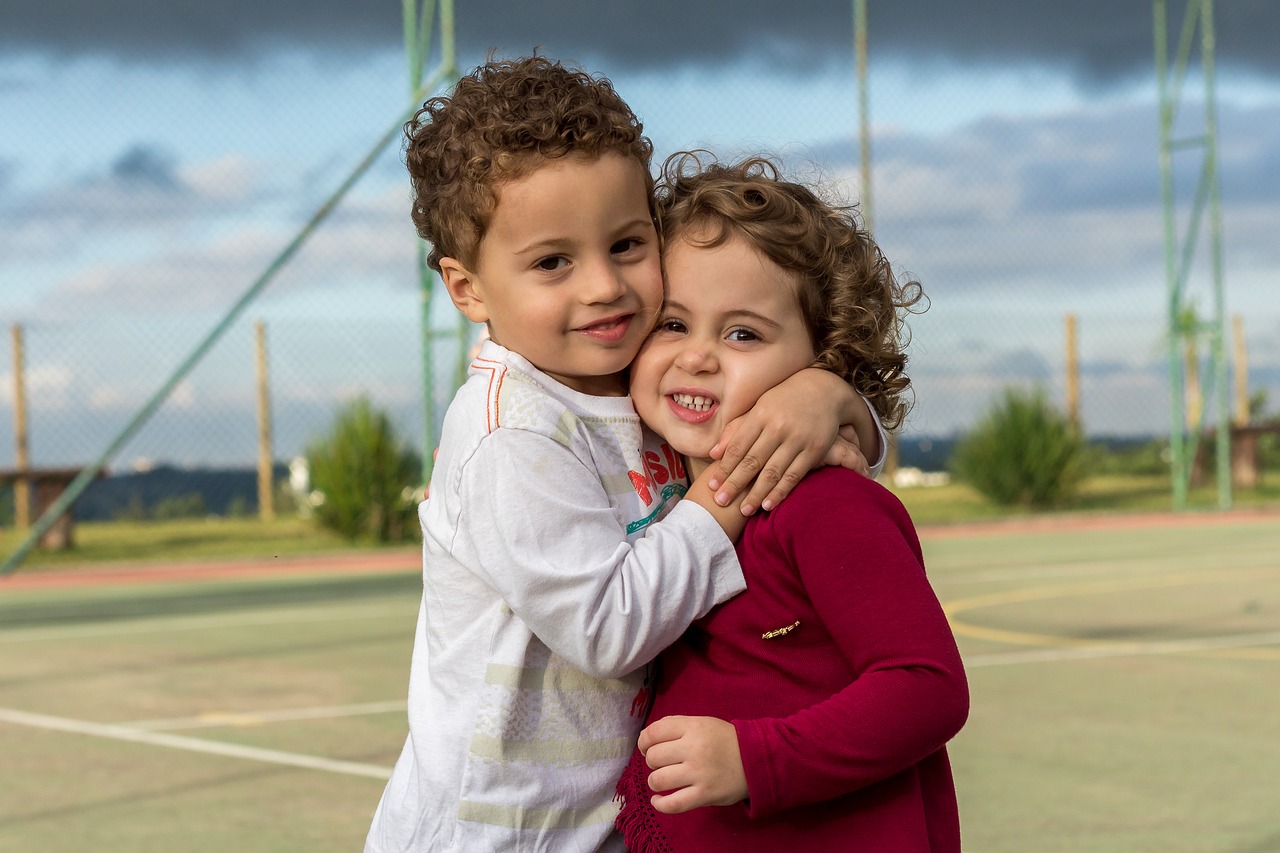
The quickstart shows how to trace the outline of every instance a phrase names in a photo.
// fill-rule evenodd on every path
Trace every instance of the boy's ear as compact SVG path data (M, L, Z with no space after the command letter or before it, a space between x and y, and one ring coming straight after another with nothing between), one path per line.
M489 318L482 294L478 291L476 276L462 265L457 259L445 257L439 260L441 278L454 305L471 321L477 323L486 323Z

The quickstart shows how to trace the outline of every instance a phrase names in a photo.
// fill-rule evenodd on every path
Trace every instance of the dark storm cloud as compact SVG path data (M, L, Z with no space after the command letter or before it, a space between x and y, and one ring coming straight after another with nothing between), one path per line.
M175 160L160 150L139 143L128 149L111 164L110 172L112 177L120 181L136 185L147 185L160 189L177 189L179 184L175 174Z
M796 71L832 60L847 61L853 49L850 0L712 0L690 3L685 0L553 0L549 2L499 2L495 0L457 0L457 31L464 63L473 62L492 47L502 55L525 54L537 46L550 55L609 62L610 67L660 67L691 62L718 62L750 55ZM247 57L284 46L347 53L396 48L402 41L400 4L320 0L302 4L278 0L117 0L111 4L71 0L29 0L6 12L0 45L65 55L102 54L137 61L232 59ZM1152 70L1152 6L1144 0L973 0L963 3L928 0L897 0L868 4L873 56L897 56L913 60L1002 65L1040 63L1066 69L1087 85L1134 75ZM1215 12L1219 61L1266 74L1280 73L1280 4L1270 0L1218 0ZM1176 32L1183 16L1183 0L1170 0L1170 29Z

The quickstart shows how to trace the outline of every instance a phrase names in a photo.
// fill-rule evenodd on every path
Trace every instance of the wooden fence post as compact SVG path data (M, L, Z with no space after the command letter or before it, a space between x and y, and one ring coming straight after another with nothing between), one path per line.
M1066 404L1068 418L1078 429L1081 425L1080 410L1079 372L1077 332L1077 316L1073 313L1067 313L1066 318Z
M13 363L15 467L18 472L28 471L30 466L25 384L25 351L22 325L14 324L11 328ZM19 531L28 531L31 521L31 482L20 475L14 482L15 528Z
M265 324L260 320L255 323L255 356L257 387L258 459L257 474L259 517L265 522L274 520L272 428L270 406Z

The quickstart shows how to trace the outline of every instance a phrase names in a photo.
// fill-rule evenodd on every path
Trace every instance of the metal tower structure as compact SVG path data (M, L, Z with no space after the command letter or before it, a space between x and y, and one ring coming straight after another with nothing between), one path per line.
M1159 106L1159 142L1168 320L1168 353L1171 405L1170 432L1172 494L1174 509L1186 509L1191 472L1202 429L1198 401L1188 399L1188 375L1197 381L1193 389L1198 397L1198 384L1199 340L1209 343L1208 370L1216 437L1216 470L1219 508L1231 508L1229 391L1225 350L1226 326L1219 178L1216 145L1217 127L1214 74L1213 0L1187 0L1176 53L1171 64L1166 0L1153 0L1155 51ZM1190 136L1174 136L1182 92L1197 33L1204 89L1203 132ZM1174 190L1174 153L1186 151L1199 152L1202 158L1197 185L1183 234L1178 233L1177 201ZM1207 242L1212 315L1208 320L1200 318L1190 289L1196 247ZM1207 215L1207 235L1201 232Z
M420 100L457 73L454 67L453 0L441 0L439 10L443 61L425 83L419 84L431 41L433 24L437 17L435 0L427 0L420 11L413 0L404 0L405 27L410 66L411 107L383 133L354 168L208 333L204 336L93 462L83 468L62 493L33 524L17 548L0 562L0 576L12 573L44 534L84 491L121 449L159 409L182 380L193 370L266 287L292 259L391 143L402 136L404 123L414 114ZM432 397L427 397L428 425L424 464L429 467L434 438ZM427 337L433 334L427 321L430 287L424 283L424 321ZM428 362L424 369L425 381L431 383L429 339L425 344ZM464 331L453 332L464 340L462 351L466 348ZM427 282L425 264L419 265Z
M439 301L443 285L438 276L426 264L427 250L425 242L418 240L417 269L421 304L422 354L424 422L422 439L423 483L429 482L444 412L449 400L439 397L442 390L448 398L464 378L471 335L471 323L459 312L446 324L438 323L432 316L433 305ZM456 64L453 0L411 0L402 0L403 22L410 94L415 99L434 93L440 86L456 83L460 76ZM437 24L439 28L440 62L425 81L423 75L429 62ZM447 367L453 360L453 370Z

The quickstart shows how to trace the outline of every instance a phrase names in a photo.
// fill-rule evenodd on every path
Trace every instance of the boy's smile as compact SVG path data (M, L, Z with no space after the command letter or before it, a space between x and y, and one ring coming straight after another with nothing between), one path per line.
M609 396L625 394L621 376L648 334L663 297L658 241L651 217L643 166L634 158L608 151L596 158L572 155L543 162L527 174L498 186L496 207L471 269L452 257L441 259L441 273L456 305L474 322L487 322L492 339L529 360L535 367L571 388L584 393Z
M761 394L811 363L815 355L807 326L800 312L795 278L757 252L744 238L734 235L715 248L700 248L679 237L667 248L667 296L659 322L631 368L631 391L635 407L646 424L689 458L691 475L702 470L712 448L729 422L752 407Z

